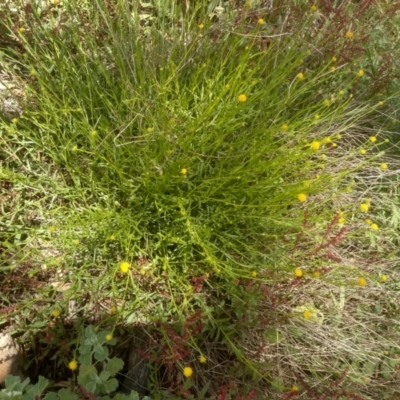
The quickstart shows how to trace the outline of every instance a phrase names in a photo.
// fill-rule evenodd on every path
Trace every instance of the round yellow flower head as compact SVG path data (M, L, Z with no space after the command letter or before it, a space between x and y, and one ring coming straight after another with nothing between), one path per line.
M257 277L258 276L258 272L256 271L252 271L251 275L253 276L251 277Z
M78 364L76 360L73 360L69 362L68 367L70 369L73 371L77 369L78 368Z
M298 200L301 202L305 202L307 199L307 195L303 193L300 193L298 196Z
M354 32L348 31L346 33L346 38L351 39L349 38L353 38L354 34L352 33Z
M357 75L360 77L362 77L364 75L364 71L361 69L359 70Z
M361 149L360 152L360 154L365 155L367 151L365 149Z
M187 169L186 168L182 168L181 170L181 174L184 175L188 174L187 173Z
M297 277L301 277L303 276L303 272L300 268L296 268L294 271L294 272L296 276Z
M323 140L324 143L331 143L331 137L325 137Z
M60 311L57 309L53 309L51 313L53 317L57 318L60 314Z
M21 27L18 29L20 33L24 33L25 32L25 28L23 27Z
M199 362L204 364L205 363L207 362L207 358L203 355L200 355L198 359L199 359Z
M51 226L47 229L51 232L54 232L56 230L55 226Z
M305 312L304 310L303 317L306 319L310 319L312 317L312 313L310 311L306 310Z
M329 99L325 99L323 103L325 106L329 106L330 104L330 100Z
M312 150L319 150L321 146L321 143L318 141L313 141L310 146Z
M328 157L324 154L322 154L321 157L322 160L326 160L327 158Z
M112 241L113 241L117 238L116 237L113 233L112 236L111 234L109 239Z
M113 335L111 334L107 334L105 337L105 338L107 341L111 341L113 339Z
M129 270L131 266L128 262L124 261L125 262L121 262L119 267L121 272L123 273L127 273Z
M288 125L284 124L281 126L282 131L285 131L285 133L288 129L289 128Z
M244 94L240 94L238 97L238 101L241 102L246 102L247 100L247 96Z
M304 79L304 74L303 73L299 73L297 76L298 79L300 80Z
M367 212L369 209L369 205L366 203L362 203L360 206L360 211L365 212Z
M330 69L332 72L336 70L336 67L332 66L331 68L330 66Z
M193 369L190 367L188 366L183 369L183 375L188 378L192 376L193 374Z
M37 74L36 70L32 68L30 72L31 75L33 76L37 75Z
M374 136L371 136L369 139L370 142L375 143L377 140L378 139Z
M317 11L317 7L314 5L313 4L310 8L310 11L313 12Z
M204 28L204 24L202 23L198 25L199 30L200 29L203 29Z
M294 392L298 392L299 391L299 387L297 385L293 385L291 391Z
M381 280L382 282L386 282L388 278L387 275L381 275Z
M367 282L366 279L361 277L361 278L358 279L358 285L362 286L362 287L366 286Z
M342 218L339 218L338 222L340 223L338 224L344 225L346 221L344 217L340 217Z
M374 223L370 225L372 230L378 230L379 228L377 224L375 223Z
M332 62L336 62L337 60L337 59L334 55L332 58Z
M382 163L380 166L380 168L384 170L388 168L388 165L386 163Z
M257 22L260 26L261 25L265 24L265 23L264 19L260 18L259 18Z

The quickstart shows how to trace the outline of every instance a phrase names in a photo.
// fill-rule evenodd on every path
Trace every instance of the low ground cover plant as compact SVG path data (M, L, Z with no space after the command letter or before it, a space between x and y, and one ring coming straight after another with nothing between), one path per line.
M142 355L151 364L150 395L177 398L291 398L302 394L309 398L371 398L394 395L400 349L395 339L398 315L395 276L398 210L396 200L378 193L394 191L391 179L396 170L396 159L385 153L392 124L390 91L378 92L366 47L358 48L366 38L368 25L358 27L351 17L365 15L366 20L380 14L370 5L307 2L281 3L269 9L263 2L230 3L198 2L111 3L103 0L89 3L72 0L8 5L2 27L9 41L2 45L1 67L10 96L18 94L22 112L3 113L0 135L3 222L1 231L2 311L18 330L25 329L52 349L63 348L54 358L65 375L83 366L74 357L79 345L78 321L107 327L113 336L132 324L148 334Z

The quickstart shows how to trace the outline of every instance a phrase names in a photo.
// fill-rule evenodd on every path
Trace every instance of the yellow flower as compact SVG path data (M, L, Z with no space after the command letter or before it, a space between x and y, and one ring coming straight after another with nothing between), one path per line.
M281 126L281 129L286 132L288 129L289 128L288 125L284 124Z
M380 166L380 168L384 170L388 168L388 165L386 163L382 163Z
M181 174L184 175L188 174L187 173L187 169L186 168L182 168L181 170Z
M310 319L312 317L312 313L310 311L306 310L305 312L304 310L303 317L306 319Z
M322 160L326 160L327 158L328 157L324 154L322 154L321 157Z
M16 124L18 122L18 118L13 118L12 121L12 123Z
M369 139L370 142L375 143L377 140L378 139L374 136L371 136Z
M78 368L78 364L76 360L71 360L73 361L70 361L68 365L69 369L71 369L73 371L77 369Z
M31 75L33 76L37 75L37 74L36 70L32 68L30 72Z
M183 369L183 375L188 378L192 376L193 372L193 369L190 367L188 366Z
M346 38L351 39L349 38L353 38L354 34L352 33L354 32L348 31L346 33Z
M55 226L51 226L47 229L51 232L54 232L56 230Z
M90 135L94 137L95 136L97 135L97 131L96 130L92 130L90 133Z
M342 137L342 136L339 132L336 136L337 139L341 139Z
M251 277L257 277L258 273L257 271L252 271L251 275L253 276Z
M363 286L363 287L366 286L367 282L366 279L361 277L361 278L358 279L358 285Z
M140 274L144 276L146 273L146 271L143 267L140 271Z
M265 24L265 23L264 19L260 18L259 18L257 22L260 26L261 25Z
M305 202L307 199L307 195L303 193L300 193L298 196L298 200L301 202Z
M20 27L19 30L20 33L24 33L25 32L25 28L24 27Z
M78 150L78 146L76 145L75 144L72 148L72 151L77 151Z
M57 309L53 309L51 313L53 317L57 318L60 314L60 311Z
M311 149L315 150L319 150L321 145L322 144L318 141L313 141L310 146L311 148Z
M203 355L200 355L198 359L199 359L199 362L204 364L205 363L207 362L207 358Z
M121 272L123 273L127 273L129 270L131 266L128 262L125 261L120 263L120 267L119 267Z
M330 68L330 69L332 72L336 70L337 69L333 66L331 67Z
M299 391L299 387L297 385L293 385L291 391L294 392L298 392Z
M204 24L202 23L198 25L199 30L200 29L203 29L204 28Z
M329 106L330 104L330 100L329 99L325 99L323 103L325 106Z
M325 137L323 140L324 143L331 143L331 137Z
M381 275L381 280L382 282L386 282L388 278L387 275Z
M385 103L383 101L379 101L378 104L378 106L381 106Z
M366 203L362 203L360 206L361 213L362 212L367 212L369 209L369 205Z
M300 80L304 79L304 74L303 73L299 73L297 76L298 79Z
M360 154L365 155L367 151L365 149L361 149L360 152Z
M337 60L337 59L334 55L332 58L332 62L336 62Z
M314 12L317 11L317 7L314 5L313 4L310 8L310 11Z
M364 75L364 72L361 68L358 72L358 76L361 77Z
M117 310L118 309L114 306L113 305L110 309L110 314L116 314Z
M226 89L229 89L230 87L229 83L228 85L227 83L225 86Z
M117 237L113 234L112 234L109 239L112 241L114 241L116 238Z
M247 96L244 94L240 94L238 97L238 101L241 102L246 102L247 100Z
M338 224L344 225L346 221L345 218L341 217L342 218L339 218L338 222L340 223Z
M294 271L294 272L296 276L297 277L301 277L303 276L303 272L300 268L296 268Z
M111 334L107 334L105 337L105 338L107 341L111 341L113 337L113 335Z
M371 224L371 229L374 230L378 230L379 228L377 224L376 223L372 223L374 224Z

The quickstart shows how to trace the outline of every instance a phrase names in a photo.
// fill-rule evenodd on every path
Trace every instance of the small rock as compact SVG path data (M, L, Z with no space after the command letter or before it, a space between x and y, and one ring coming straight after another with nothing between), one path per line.
M4 384L5 379L8 375L23 376L23 369L24 357L22 348L18 345L10 335L6 333L0 333L0 385Z

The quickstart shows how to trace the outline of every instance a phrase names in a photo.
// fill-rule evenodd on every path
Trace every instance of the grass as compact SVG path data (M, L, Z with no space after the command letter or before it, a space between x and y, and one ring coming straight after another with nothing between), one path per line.
M395 190L390 182L397 168L397 158L384 153L392 114L386 103L397 99L395 95L378 98L365 52L356 51L365 36L345 19L340 28L333 17L331 25L320 26L320 17L330 10L325 3L315 11L309 2L296 2L292 11L285 2L271 13L256 2L219 9L205 1L186 10L183 4L153 2L139 7L124 1L111 5L104 0L80 5L75 0L25 8L20 14L11 14L2 27L12 44L3 45L1 69L20 90L23 114L12 118L4 116L0 129L3 221L1 234L2 308L16 331L26 330L36 337L56 325L47 353L60 346L60 335L68 345L57 364L66 373L79 341L80 328L63 330L70 320L110 328L116 336L126 325L146 329L153 368L150 393L155 396L169 386L170 396L199 398L204 387L207 398L289 398L302 393L308 398L371 398L398 395L395 383L400 349L394 337L397 326L396 287L397 199L379 197L381 192ZM349 19L358 9L350 1L340 13L348 12ZM365 21L379 14L369 5ZM189 367L196 371L189 380L183 376Z

